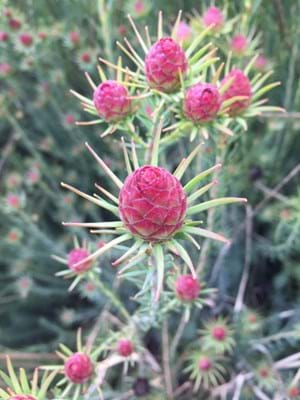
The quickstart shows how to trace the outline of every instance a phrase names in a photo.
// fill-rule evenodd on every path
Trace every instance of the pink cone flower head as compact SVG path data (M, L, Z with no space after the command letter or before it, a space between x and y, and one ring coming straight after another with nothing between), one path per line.
M223 341L226 337L227 333L225 327L221 326L215 326L213 329L212 334L213 338L219 341Z
M145 60L145 74L149 84L153 88L168 93L175 92L180 85L180 74L184 76L188 68L188 62L185 53L179 44L170 37L166 37L157 41L150 49Z
M119 121L123 119L131 113L132 109L132 102L129 96L127 88L116 81L112 80L107 80L99 85L94 92L93 99L96 110L97 109L99 116L108 122L114 122Z
M15 18L11 18L9 21L9 25L11 29L16 30L20 29L20 28L22 24L20 20L19 22L19 20Z
M212 26L212 31L216 32L220 31L224 24L224 16L221 10L217 7L212 6L207 9L203 16L203 24L207 27Z
M131 341L127 339L122 339L118 341L117 346L117 350L118 354L124 357L127 357L131 355L133 351L133 345Z
M245 53L246 49L247 51L248 42L247 38L243 35L241 34L237 34L231 39L231 43L230 46L233 53L237 55L241 55Z
M185 43L183 42L189 41L192 37L192 30L191 28L186 22L182 21L178 24L178 28L176 33L176 37L177 41L181 42Z
M26 47L30 47L31 46L33 42L33 38L31 34L25 33L23 33L19 35L19 39L20 43Z
M145 11L145 5L144 1L140 0L136 0L136 1L134 5L134 10L137 15L137 16L142 15Z
M71 382L78 384L82 384L86 382L86 381L90 379L93 373L93 366L91 360L88 355L83 354L78 352L70 356L65 363L64 368L65 374Z
M254 66L257 70L262 71L264 71L266 68L268 64L268 59L263 55L259 55L256 60L254 64Z
M91 55L87 52L85 52L81 54L80 58L82 62L86 63L90 63L91 61Z
M216 86L211 84L205 83L198 83L189 88L186 92L183 105L183 109L185 116L195 122L204 122L212 120L216 117L221 105L221 97Z
M0 76L6 76L10 74L11 72L11 65L7 63L0 63Z
M198 363L199 369L203 371L207 371L211 369L212 365L212 363L210 359L206 357L204 357L200 359Z
M7 400L36 400L36 398L30 395L17 395L15 396L11 397Z
M74 125L75 123L75 118L73 114L66 114L64 120L65 118L65 123L68 125Z
M186 212L187 205L186 196L182 186L178 179L166 170L164 168L147 165L139 168L127 177L120 192L119 199L119 209L121 218L128 230L134 234L142 238L151 242L160 241L168 239L179 230L183 223Z
M222 100L223 101L230 99L237 96L243 96L247 97L246 99L237 101L230 105L229 108L228 113L231 117L239 114L245 110L249 106L252 94L250 82L247 76L239 69L234 69L222 80L221 85L224 85L229 79L234 78L234 80L228 89L223 93Z
M69 38L70 42L74 45L77 45L80 41L80 36L79 32L75 31L73 31L69 33Z
M0 32L0 42L6 42L9 38L9 34L7 32L1 31Z
M47 39L48 35L46 32L42 31L38 33L38 35L39 39L43 40Z
M76 265L76 264L82 261L88 257L90 255L88 251L84 248L76 248L72 250L71 250L68 254L67 260L69 268L76 273L81 273L91 268L92 262L91 260L86 262L80 263L82 264Z
M185 275L180 275L177 279L175 283L175 289L176 293L180 300L185 301L192 301L198 298L200 291L200 285L198 280L194 278L191 274L187 274Z
M8 206L16 209L21 207L21 200L19 196L11 193L9 194L8 194L6 199L7 203Z

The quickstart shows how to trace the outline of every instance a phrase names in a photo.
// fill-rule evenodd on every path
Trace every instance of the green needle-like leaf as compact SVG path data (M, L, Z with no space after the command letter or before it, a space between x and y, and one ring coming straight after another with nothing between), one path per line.
M187 212L187 215L192 215L206 210L215 207L227 204L236 203L242 202L243 203L247 202L247 199L243 198L228 197L224 198L220 198L212 200L207 201L194 206L190 207Z

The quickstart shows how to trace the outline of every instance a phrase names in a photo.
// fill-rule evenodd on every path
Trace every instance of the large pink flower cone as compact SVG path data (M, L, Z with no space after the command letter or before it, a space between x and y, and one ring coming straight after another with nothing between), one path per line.
M101 84L95 89L93 97L93 101L96 109L97 109L99 116L108 122L116 122L121 120L130 114L132 110L132 101L129 97L129 94L127 88L121 84L115 81L111 80L107 80Z
M138 169L128 176L120 192L119 199L119 209L121 218L128 230L134 234L144 239L152 242L165 240L170 238L175 232L179 230L184 221L187 205L186 197L182 185L176 177L163 168L146 165Z
M185 116L195 122L204 122L212 120L216 117L221 105L221 97L216 86L211 84L203 83L198 83L189 88L186 92L183 105L183 109Z
M249 105L251 100L252 92L250 82L248 78L244 73L244 72L239 69L233 69L229 74L225 76L221 83L221 86L225 84L229 79L234 78L233 82L227 90L223 93L222 100L224 101L232 98L238 96L243 96L247 97L243 100L240 100L233 103L229 106L228 114L231 116L237 115L244 111Z
M180 74L185 75L188 65L187 59L185 53L181 47L176 41L169 37L159 39L150 49L145 60L145 74L149 84L153 88L161 91L170 93L176 91L180 85Z

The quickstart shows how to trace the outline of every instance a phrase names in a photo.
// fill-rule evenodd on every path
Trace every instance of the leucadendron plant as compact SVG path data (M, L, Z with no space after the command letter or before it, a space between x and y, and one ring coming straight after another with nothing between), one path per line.
M204 267L197 260L204 250L203 240L213 240L228 246L231 239L212 229L210 221L217 207L241 207L247 202L246 198L218 195L218 174L226 157L226 147L247 129L247 120L264 112L283 111L279 108L265 105L267 98L261 98L279 82L266 84L271 72L254 72L258 58L257 41L251 44L251 36L235 36L219 51L216 45L222 36L232 34L235 20L227 20L226 14L216 7L209 7L202 17L194 14L190 25L183 21L180 11L172 29L165 31L162 13L159 13L157 34L153 37L146 26L143 34L129 15L129 21L135 35L131 42L126 38L116 44L123 53L115 64L101 57L98 69L99 81L85 74L91 90L90 98L71 90L80 101L83 108L93 119L77 122L78 126L100 124L101 130L98 147L85 143L86 148L108 179L105 185L95 181L97 195L80 191L80 181L76 187L64 182L63 187L104 210L108 220L62 222L65 227L88 228L98 242L74 240L74 247L66 254L52 256L66 267L56 275L71 280L70 292L85 284L91 286L107 299L107 303L84 345L80 330L77 337L77 348L73 350L62 344L57 352L60 362L41 367L53 371L45 374L39 387L36 372L31 385L22 369L18 378L8 359L8 375L0 373L8 389L0 389L0 397L5 400L41 400L46 398L65 399L132 399L143 397L149 399L207 399L230 378L232 367L228 368L228 361L236 349L235 322L228 313L221 315L215 308L218 291L205 281ZM123 162L122 174L115 173L114 160L107 164L101 149L101 142L105 136L117 150L116 157ZM162 356L159 360L146 342L145 336L152 329L162 330ZM191 338L191 344L187 349L180 348L180 339L188 323L200 328L198 337ZM208 142L215 162L200 170L201 155ZM130 7L144 15L149 7L145 1L130 2ZM117 277L111 286L101 278L112 265ZM185 151L181 159L169 160L170 148L179 147ZM168 319L173 312L178 320L173 332L169 331ZM121 284L129 294L128 302L124 303L118 290ZM126 376L124 385L114 389L122 374ZM172 371L171 365L178 357L181 365ZM242 379L255 379L255 375L250 373Z

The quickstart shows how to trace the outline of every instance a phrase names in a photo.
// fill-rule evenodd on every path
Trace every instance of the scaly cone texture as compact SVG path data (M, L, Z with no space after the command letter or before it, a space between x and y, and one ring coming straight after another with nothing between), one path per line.
M121 218L128 230L132 233L148 241L153 242L167 240L179 230L184 222L187 206L186 196L182 186L178 179L163 168L146 165L138 169L127 177L120 192L119 199L119 209Z
M189 119L195 122L204 122L212 120L216 117L221 105L221 97L217 88L215 85L204 83L199 83L194 85L187 90L185 96L183 106L184 115Z
M89 252L84 248L75 248L69 252L67 262L68 262L68 266L73 272L78 273L84 272L90 268L92 264L92 261L89 261L81 263L80 262L87 258L89 256Z
M222 12L219 8L212 6L207 9L203 16L203 22L204 26L208 27L211 26L213 31L217 32L223 27L224 23L224 17Z
M150 87L168 93L176 92L180 85L180 74L184 76L188 68L188 62L184 51L177 42L168 36L157 41L150 49L145 60L145 74Z
M75 353L69 357L65 363L64 368L65 374L71 382L78 384L82 384L86 382L92 376L93 372L93 367L92 363L90 359L86 354L80 353Z
M180 300L185 301L192 301L198 298L200 291L200 286L199 281L190 274L186 274L188 275L182 275L178 277L175 283L175 289L176 293Z
M129 96L127 88L117 82L113 80L107 80L99 85L94 91L93 100L96 109L97 109L99 116L108 122L116 122L121 120L126 117L131 113L132 109L132 102Z
M228 109L228 113L231 117L239 114L243 112L249 105L251 100L252 94L250 82L248 78L244 73L244 72L239 69L234 69L222 80L221 85L226 84L229 80L233 79L232 83L227 90L223 93L222 100L223 101L230 99L237 96L243 96L247 97L243 100L236 101L230 105Z

